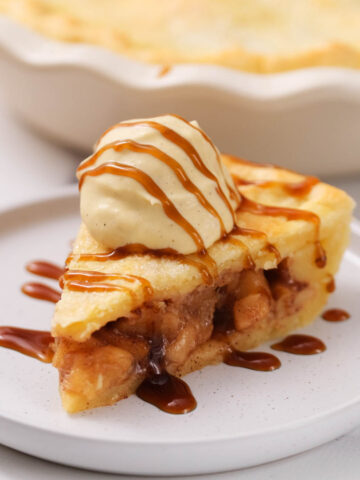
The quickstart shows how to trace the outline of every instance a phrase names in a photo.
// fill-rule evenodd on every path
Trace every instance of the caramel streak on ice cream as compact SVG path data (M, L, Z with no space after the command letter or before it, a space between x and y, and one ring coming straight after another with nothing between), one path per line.
M215 217L217 218L220 224L221 233L223 236L226 232L224 224L220 215L208 201L201 191L190 179L181 165L176 160L160 150L155 146L143 144L130 140L123 140L111 143L104 146L81 165L79 166L77 171L80 172L93 165L104 152L111 149L117 152L128 150L138 153L142 153L151 155L171 168L185 189L195 196L204 208ZM148 125L159 130L166 138L179 137L179 143L181 138L194 152L192 156L186 151L196 167L193 157L197 156L200 163L206 168L196 151L189 142L174 131L162 125L155 122L147 122L126 123L120 124L116 126ZM212 175L220 188L218 181L214 175L209 170L209 175ZM222 191L222 199L227 200ZM233 210L231 205L228 206L233 214ZM176 145L181 146L175 141ZM167 133L169 129L170 134Z
M91 181L87 181L81 191L80 209L82 218L91 235L101 244L113 250L128 244L142 244L147 246L149 250L162 250L170 248L183 255L189 255L208 248L232 230L236 219L235 211L241 199L238 192L235 199L227 185L237 191L229 172L219 158L219 153L215 146L190 123L179 119L172 115L165 115L153 118L122 122L109 129L97 144L94 154L80 165L77 172L81 187L87 175L95 177ZM141 182L135 183L121 179L115 174L96 179L97 175L88 172L99 171L105 163L114 165L111 173L115 173L115 165L130 165L151 178L167 199L193 229L197 235L197 240L201 239L202 246L196 241L187 228L172 219L155 198L149 197L149 190L143 188Z
M140 183L148 193L160 201L167 216L178 225L191 237L195 244L198 251L203 251L205 248L203 241L196 230L180 213L164 192L158 186L146 173L133 166L109 162L110 163L105 163L94 169L86 171L81 177L79 183L79 188L81 189L83 182L87 176L98 176L106 173L131 178Z
M180 116L175 114L168 114L173 117L177 118L185 123L190 127L194 129L200 133L205 140L212 148L216 155L217 160L219 165L221 169L223 165L219 154L219 153L211 139L208 136L203 130ZM225 180L225 181L231 195L232 199L237 201L238 203L241 199L236 189L232 188L232 186Z
M119 123L108 129L100 138L97 144L98 145L106 134L116 128L138 126L145 126L155 129L165 138L181 149L191 160L195 168L208 178L216 183L216 188L217 192L231 213L235 223L234 211L220 185L219 181L215 175L210 171L201 158L198 152L188 140L174 130L157 122L149 120L141 120L139 121ZM202 130L181 118L175 115L170 115L183 121L189 126L200 132L205 140L210 144L214 151L221 168L221 161L215 147L207 135ZM90 165L86 161L84 164L79 167L78 172ZM230 185L226 184L230 192L233 190Z

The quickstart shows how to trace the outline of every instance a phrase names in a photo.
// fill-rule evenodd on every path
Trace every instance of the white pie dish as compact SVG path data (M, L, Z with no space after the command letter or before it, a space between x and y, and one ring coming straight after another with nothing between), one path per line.
M143 475L179 475L215 472L256 465L300 452L334 439L355 427L359 423L360 403L360 377L354 374L360 367L360 358L357 354L360 325L356 320L359 314L358 287L354 281L360 269L360 225L354 221L352 240L337 278L337 288L328 305L348 309L353 318L339 324L331 324L320 319L302 331L319 337L327 344L327 350L318 356L295 356L276 351L283 366L274 372L258 372L221 365L206 368L185 377L198 401L197 409L185 416L168 415L134 396L115 405L69 416L62 410L57 389L57 371L52 367L6 349L0 348L0 375L2 388L0 399L0 443L38 457L69 465L102 471ZM20 284L32 278L24 270L24 264L33 258L42 258L61 262L67 254L70 240L78 223L78 194L73 185L54 192L51 196L0 210L0 225L2 244L0 260L8 287L0 291L3 319L0 323L44 330L49 327L54 306L21 295ZM267 344L258 349L270 351Z
M209 133L222 151L239 155L255 161L275 163L308 173L323 175L351 172L360 169L360 136L357 131L360 120L360 71L336 68L313 68L278 74L258 75L215 66L197 65L176 65L165 76L158 76L162 66L139 63L95 46L56 42L32 32L4 17L0 17L0 86L7 101L15 111L34 127L51 138L68 146L85 151L90 149L93 142L105 128L120 120L172 112L197 121Z

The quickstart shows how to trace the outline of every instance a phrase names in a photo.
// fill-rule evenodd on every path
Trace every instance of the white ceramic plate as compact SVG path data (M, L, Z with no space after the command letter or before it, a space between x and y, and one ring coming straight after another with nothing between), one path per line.
M202 65L177 65L165 76L159 77L160 65L151 65L137 62L98 47L82 44L59 43L34 33L4 17L0 17L0 92L13 109L37 129L49 137L69 146L88 151L102 131L120 120L152 116L164 113L177 113L191 120L196 118L222 151L239 155L254 161L279 164L310 174L326 175L359 170L360 138L358 127L360 120L360 71L340 68L312 68L278 74L264 75L251 74L216 66Z
M255 465L300 452L335 438L355 427L360 421L360 366L359 340L360 332L359 314L360 228L358 223L354 223L352 241L337 279L338 288L329 305L345 308L351 312L353 318L340 324L331 324L319 319L305 331L323 339L328 348L323 354L301 357L278 352L283 367L274 372L263 373L221 365L188 375L187 380L198 401L198 408L188 415L172 416L164 413L134 396L113 406L71 416L62 411L57 390L57 372L51 367L6 349L0 349L0 442L21 451L46 459L78 467L121 473L156 475L194 474L221 471ZM62 262L69 249L79 223L77 192L68 188L49 198L0 212L1 323L48 330L53 306L24 296L19 292L20 284L31 276L22 269L29 259L42 258ZM267 345L260 349L270 351Z

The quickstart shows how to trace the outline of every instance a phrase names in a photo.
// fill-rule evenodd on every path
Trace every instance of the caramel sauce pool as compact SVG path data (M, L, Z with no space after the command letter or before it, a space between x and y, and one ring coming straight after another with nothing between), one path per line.
M243 352L239 351L231 351L224 357L224 363L228 365L233 366L245 368L258 371L272 371L276 369L280 368L281 364L280 360L275 356L271 354L264 352L257 352L247 351Z
M36 261L32 261L26 264L26 270L31 273L39 276L53 279L57 280L64 274L66 269L53 263L48 262L46 261L38 260Z
M21 291L26 295L36 299L48 301L53 303L57 303L61 297L61 292L41 283L27 282L21 287Z
M50 333L51 332L26 329L7 326L0 326L0 346L17 351L46 363L51 363L53 356L53 352L51 345L54 340Z
M280 342L272 345L271 347L275 350L281 351L293 354L306 355L318 354L326 350L325 344L319 339L315 337L307 335L301 334L294 334L288 336Z
M326 311L322 314L322 318L327 321L330 322L341 322L346 320L350 318L350 314L346 311L342 309L338 309L334 308L335 309L330 309Z
M155 406L161 410L173 414L183 414L188 413L195 409L197 404L189 386L184 381L165 372L144 380L137 390L136 394L142 400Z

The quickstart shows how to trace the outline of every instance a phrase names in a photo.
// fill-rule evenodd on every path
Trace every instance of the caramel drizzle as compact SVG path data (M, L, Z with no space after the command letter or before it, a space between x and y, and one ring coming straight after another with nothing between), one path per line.
M66 286L69 290L78 291L93 291L97 292L112 291L127 291L131 296L134 292L128 287L105 283L99 283L108 280L123 280L131 283L140 282L144 291L145 296L147 299L151 297L153 293L153 289L149 281L144 278L139 276L126 274L108 273L99 272L97 271L69 270L61 277L61 285L62 287Z
M295 196L304 196L311 192L313 187L320 182L319 179L313 176L307 176L299 182L290 183L292 182L270 181L248 181L234 174L232 174L235 184L238 186L255 185L263 188L274 187L282 187L288 194ZM286 171L290 173L296 174L298 173L289 169L272 164L267 164L249 161L232 155L226 154L226 157L230 159L234 163L242 164L247 166L274 169L278 169Z
M316 265L320 268L326 267L326 254L319 240L320 230L320 218L315 213L304 210L295 209L283 207L268 206L253 201L241 194L242 200L238 210L239 211L247 212L256 215L268 215L276 217L284 217L288 220L301 220L310 222L314 225L316 238L315 243L316 256L315 261Z
M82 185L84 180L87 176L98 176L107 173L131 178L140 183L148 193L160 201L164 210L168 217L181 227L192 239L196 246L198 251L205 251L205 246L201 237L197 231L180 213L175 206L162 190L152 179L149 175L135 167L128 165L110 162L101 165L94 169L86 171L81 177L79 183L79 189Z
M108 252L102 253L92 253L70 254L66 260L67 266L73 260L78 262L87 261L96 261L100 262L109 261L114 261L122 259L129 255L134 255L139 254L144 255L148 255L153 258L161 257L176 261L184 265L189 265L197 268L205 284L210 285L212 284L217 271L217 264L208 253L206 250L198 253L199 260L177 253L174 249L169 249L149 250L146 246L139 244L130 244ZM152 289L150 282L148 286Z
M26 295L30 297L51 302L56 303L60 300L61 296L61 292L58 291L46 285L41 283L27 282L21 287L21 291Z
M256 203L241 194L243 202L238 209L259 215L284 216L289 220L299 220L311 221L315 226L316 239L315 243L316 255L315 263L319 268L323 268L326 264L326 254L319 241L320 229L320 220L318 216L311 212L302 210L280 207L267 206ZM255 185L261 188L281 187L289 194L293 196L303 196L309 194L314 186L319 183L319 179L309 175L299 182L293 182L295 183L276 181L249 181L233 174L234 181L237 186ZM234 162L241 163L245 165L253 166L255 163L229 155L227 156ZM273 245L269 244L265 248L276 255L278 261L280 261L281 257L277 249ZM260 164L255 164L258 167L279 169L282 168L271 164Z
M168 114L182 121L192 128L199 132L205 140L211 147L215 153L218 163L222 171L222 161L221 161L219 153L214 144L208 135L201 129L195 125L192 124L188 121L179 115L173 114ZM236 189L233 189L231 185L227 182L226 178L225 177L225 182L229 190L231 199L238 202L241 200L241 199Z
M231 233L234 235L238 235L249 236L256 238L267 238L267 234L264 232L257 230L249 228L240 227L239 225L235 225L234 228Z
M252 269L256 267L256 265L250 253L248 248L245 244L245 243L238 239L233 237L234 236L229 236L223 240L225 243L229 243L235 246L239 246L245 249L246 253L246 264L245 268L247 268Z
M184 188L196 197L202 206L219 221L221 233L221 235L225 235L226 231L223 221L220 215L210 203L196 185L192 182L183 168L175 159L160 150L156 147L151 145L141 144L131 140L122 140L124 141L114 142L104 146L100 150L79 166L77 171L80 172L94 164L102 153L110 149L120 152L124 150L130 150L137 153L145 153L151 155L171 168ZM166 138L172 141L186 153L198 169L202 166L213 176L217 183L217 191L224 200L228 201L224 193L219 191L220 186L216 178L207 168L196 151L188 141L174 131L154 122L144 122L124 123L116 125L119 127L126 127L134 125L142 125L149 126L158 130ZM235 215L231 206L228 202L227 206L231 209L231 213ZM81 187L82 179L81 176L79 187Z
M7 326L0 326L0 346L6 348L14 350L39 360L46 363L51 363L53 356L53 350L51 346L54 340L50 333L51 332L44 331L32 330Z
M233 229L230 233L235 236L239 235L246 236L250 236L256 238L263 238L267 239L268 238L266 234L266 233L257 230L246 228L241 227L237 225L235 225ZM280 253L278 249L272 244L268 242L265 246L264 249L265 250L273 254L274 254L275 257L278 263L280 262L282 258ZM251 259L253 264L254 264L253 260Z
M304 196L310 193L314 186L319 183L319 179L315 177L309 176L299 182L289 183L291 182L271 181L249 181L237 176L233 174L234 181L237 186L241 186L256 185L257 187L264 188L281 187L289 194L296 197Z

